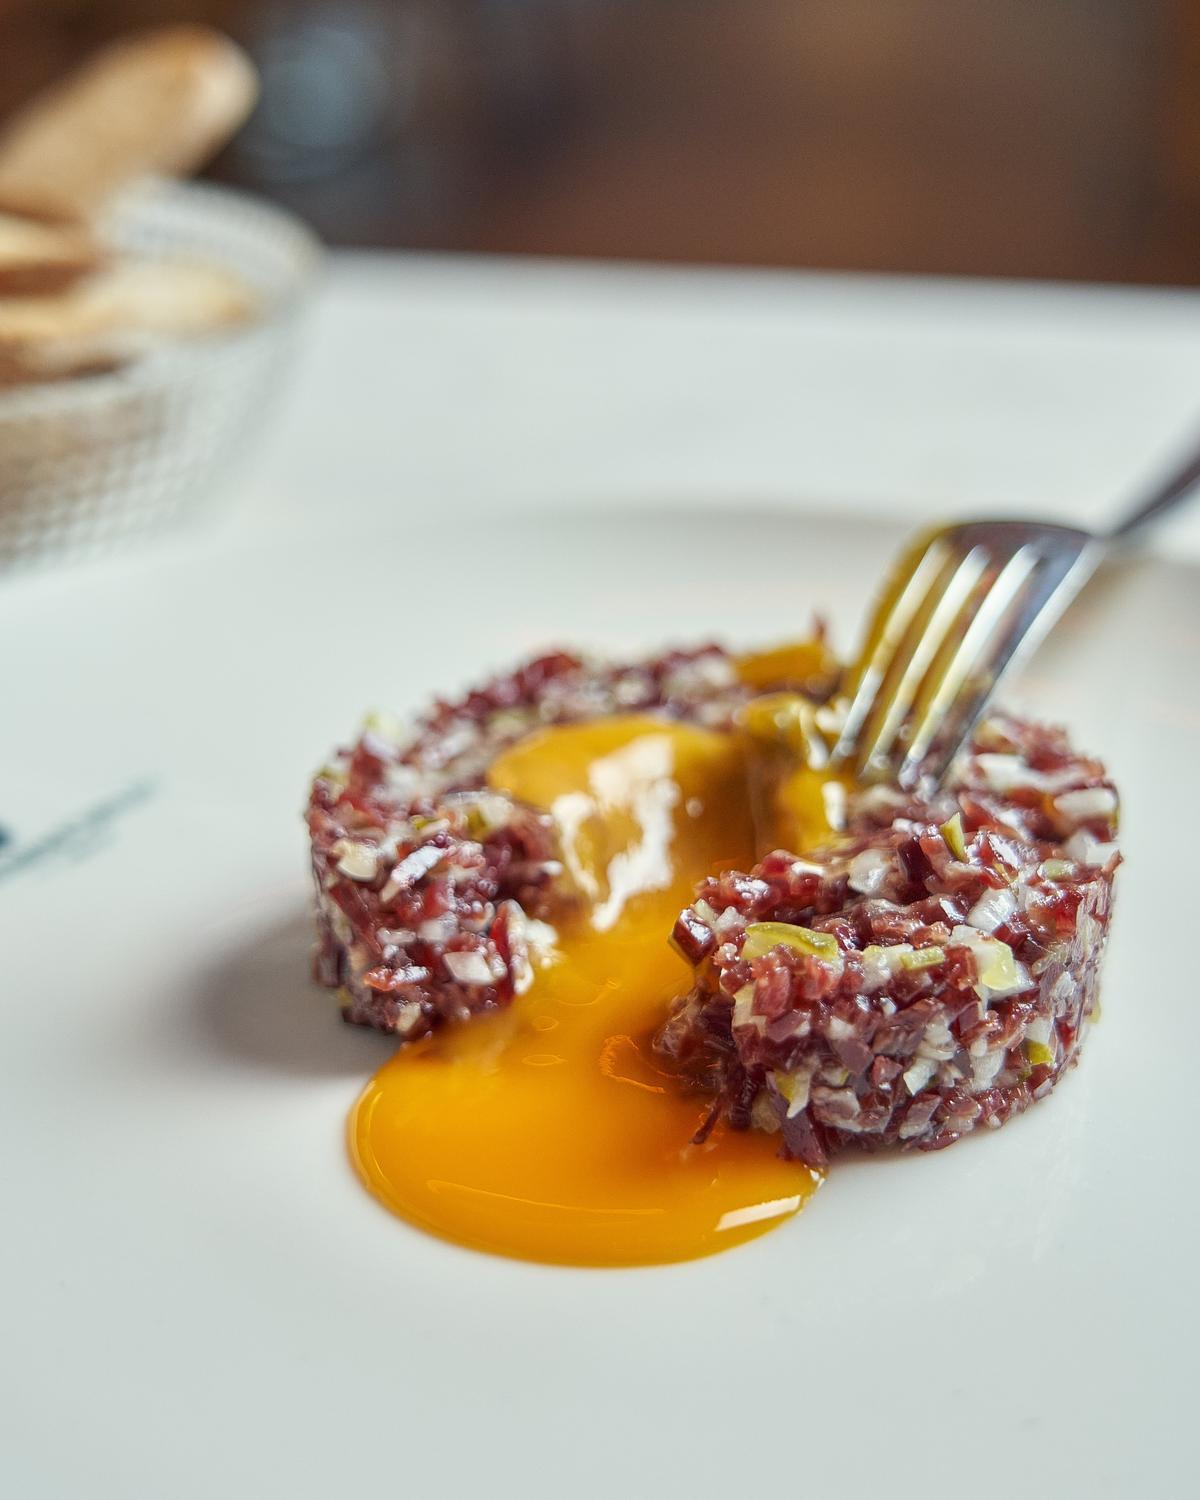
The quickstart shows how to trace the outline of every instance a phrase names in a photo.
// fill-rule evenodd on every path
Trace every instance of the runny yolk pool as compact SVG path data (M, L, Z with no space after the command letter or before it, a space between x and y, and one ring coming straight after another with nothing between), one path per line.
M555 814L566 865L583 900L570 921L559 923L557 949L538 964L532 986L507 1009L403 1049L372 1078L350 1118L350 1147L356 1167L372 1192L401 1217L439 1236L491 1252L537 1261L613 1267L702 1257L757 1236L797 1211L820 1182L807 1167L775 1157L772 1140L717 1128L702 1145L691 1144L709 1101L684 1090L649 1047L670 1002L688 982L688 969L666 939L699 878L722 868L745 868L755 853L741 743L735 736L637 715L536 732L499 757L488 776L492 785Z

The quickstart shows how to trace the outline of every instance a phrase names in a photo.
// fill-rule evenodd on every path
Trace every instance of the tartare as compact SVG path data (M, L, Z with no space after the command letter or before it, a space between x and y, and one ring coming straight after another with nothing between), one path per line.
M563 810L535 805L491 784L487 773L501 755L546 729L643 716L737 738L747 758L747 799L756 800L758 861L709 873L662 942L671 941L688 965L649 1045L675 1087L703 1103L697 1142L715 1127L771 1132L781 1154L818 1169L845 1147L945 1147L980 1126L995 1128L1048 1093L1077 1059L1095 1004L1117 865L1117 794L1101 763L1074 751L1062 731L996 713L982 724L944 786L919 795L884 786L833 785L821 818L789 822L778 768L783 755L837 719L838 667L821 640L743 658L712 644L615 665L563 651L535 658L455 701L439 702L408 730L377 717L315 777L308 810L317 898L317 979L338 991L345 1019L389 1033L405 1044L511 1006L527 991L582 896L579 863L564 846ZM796 777L812 773L797 748Z

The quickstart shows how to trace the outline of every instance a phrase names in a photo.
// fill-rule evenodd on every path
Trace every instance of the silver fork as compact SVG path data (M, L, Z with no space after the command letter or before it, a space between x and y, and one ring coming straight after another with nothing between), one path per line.
M829 763L850 767L860 779L889 780L905 788L940 780L985 710L1004 672L1038 645L1111 548L1172 507L1200 481L1200 452L1195 452L1115 528L1103 534L1037 521L1005 520L963 523L925 533L903 554L872 617L850 684L850 700Z

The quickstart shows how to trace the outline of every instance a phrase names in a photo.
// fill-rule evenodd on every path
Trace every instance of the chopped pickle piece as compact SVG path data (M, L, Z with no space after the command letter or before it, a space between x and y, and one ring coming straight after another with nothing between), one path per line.
M776 947L785 946L793 948L827 962L835 962L841 953L836 939L832 934L818 932L793 924L774 922L750 924L746 930L746 938L742 950L742 957L751 960L761 957Z
M898 944L889 946L881 945L869 945L860 952L869 991L875 989L887 983L906 952L912 952L911 945Z
M502 827L510 820L513 810L512 804L507 798L487 791L463 798L465 817L468 832L475 838L484 837Z
M1047 880L1061 880L1069 878L1076 873L1074 864L1068 861L1053 859L1048 859L1042 863L1041 872Z
M1043 1043L1032 1041L1026 1041L1025 1046L1026 1055L1033 1066L1053 1065L1055 1058L1054 1050L1049 1046Z
M1003 942L993 939L979 944L976 950L976 960L980 981L991 990L1000 991L1010 990L1019 982L1014 958L1011 948Z
M901 953L899 959L900 967L908 971L921 970L937 966L945 961L945 950L937 945L924 948Z
M776 1088L788 1104L787 1114L790 1119L807 1106L810 1094L811 1072L799 1071L793 1072L773 1071L770 1076Z
M949 820L941 825L940 831L955 858L960 861L967 861L967 846L960 812L956 812Z
M976 991L981 994L1002 997L1028 989L1033 982L1024 965L1018 963L1011 947L1000 939L985 935L972 926L958 925L951 932L951 945L965 947L971 952L976 973Z

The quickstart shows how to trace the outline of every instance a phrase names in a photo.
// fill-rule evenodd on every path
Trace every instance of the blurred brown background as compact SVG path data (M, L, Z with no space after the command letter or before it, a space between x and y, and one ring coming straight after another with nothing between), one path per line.
M246 131L213 171L292 204L332 243L1113 280L1200 283L1200 0L388 0L0 0L0 111L6 110L111 34L160 19L210 19L246 45L264 74L264 99Z

